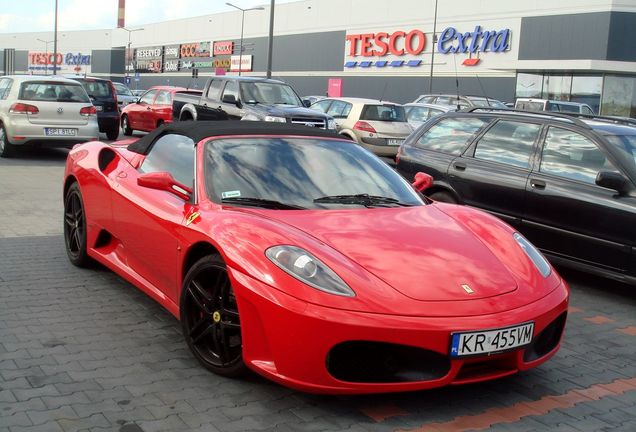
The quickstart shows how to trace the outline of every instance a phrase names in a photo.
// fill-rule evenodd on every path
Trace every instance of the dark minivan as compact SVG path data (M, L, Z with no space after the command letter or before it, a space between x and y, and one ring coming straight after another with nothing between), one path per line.
M81 83L85 89L97 111L97 118L99 127L99 131L106 134L109 140L116 140L119 135L120 125L119 127L120 113L118 107L117 94L112 81L107 79L69 75L65 75L65 77L72 79Z
M423 171L434 177L434 185L425 192L433 199L475 206L494 214L516 228L555 262L636 285L636 128L610 118L474 109L467 112L447 113L427 122L407 139L398 152L397 168L406 178L413 178L416 172Z

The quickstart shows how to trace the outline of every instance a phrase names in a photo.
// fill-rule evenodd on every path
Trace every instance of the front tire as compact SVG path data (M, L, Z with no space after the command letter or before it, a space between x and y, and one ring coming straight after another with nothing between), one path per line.
M122 118L121 122L124 135L127 136L131 136L133 132L133 131L130 127L129 121L127 116L125 114Z
M246 369L242 356L242 341L238 307L225 264L218 254L204 256L194 264L185 276L181 292L180 307L180 317L184 337L192 353L205 368L219 375L227 377L236 377L245 373Z
M69 259L73 265L80 267L86 267L90 264L90 259L87 254L86 246L87 242L86 227L86 220L82 197L78 183L74 182L69 188L65 196L64 203L64 234L66 250Z
M0 157L7 158L12 157L15 153L15 146L9 143L4 126L0 126Z

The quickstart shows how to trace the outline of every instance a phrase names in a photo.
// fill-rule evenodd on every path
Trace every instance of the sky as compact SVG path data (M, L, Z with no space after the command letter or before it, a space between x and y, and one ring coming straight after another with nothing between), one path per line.
M136 26L156 22L210 14L234 9L226 5L226 0L126 0L126 26ZM102 29L116 28L117 23L118 0L58 0L58 31ZM53 31L54 21L55 0L0 0L0 33L36 32L41 31ZM247 8L260 5L270 5L270 0L231 0L230 2L241 8ZM276 4L289 2L299 0L276 0Z

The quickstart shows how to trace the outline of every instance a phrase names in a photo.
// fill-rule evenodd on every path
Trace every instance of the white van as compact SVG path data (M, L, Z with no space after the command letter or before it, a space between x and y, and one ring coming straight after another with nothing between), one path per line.
M589 105L581 103L562 101L528 98L517 98L514 108L516 109L528 111L549 111L556 112L575 113L592 115L596 115Z

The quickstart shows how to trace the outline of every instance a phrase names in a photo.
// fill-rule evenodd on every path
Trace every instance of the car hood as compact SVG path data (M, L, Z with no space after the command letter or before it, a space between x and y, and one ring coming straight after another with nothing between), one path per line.
M318 218L314 212L283 212L279 220L311 235L347 257L406 296L420 301L456 301L486 298L509 293L517 289L516 281L507 268L491 250L486 243L469 229L433 205L407 208L330 210L321 212Z
M264 116L268 115L282 117L296 117L317 118L321 118L325 119L330 117L325 114L318 111L303 107L297 107L286 105L271 105L258 103L256 104L246 104L244 109L253 111Z

